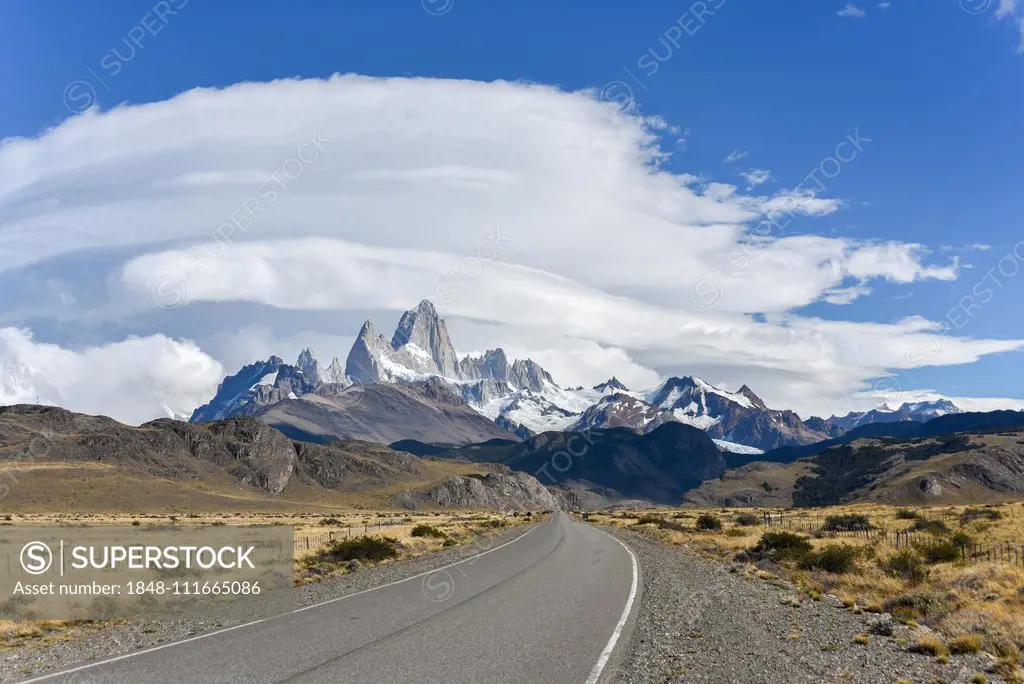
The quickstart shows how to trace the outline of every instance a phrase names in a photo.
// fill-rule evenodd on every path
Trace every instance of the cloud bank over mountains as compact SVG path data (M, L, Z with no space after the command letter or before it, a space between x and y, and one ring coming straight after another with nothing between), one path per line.
M843 321L842 305L871 294L872 284L957 279L958 263L913 243L781 233L782 221L812 222L841 210L843 201L788 187L769 193L673 171L660 137L671 128L660 119L609 110L591 91L567 92L541 84L347 76L320 80L291 80L189 91L167 101L86 112L32 138L0 142L0 222L5 239L0 255L0 366L31 369L29 376L0 389L2 402L46 384L77 410L108 413L133 422L157 415L163 405L182 413L211 396L225 364L238 362L223 344L248 326L262 326L298 346L300 336L353 336L368 311L399 312L430 298L463 339L479 350L499 346L540 360L559 383L592 385L615 374L629 384L651 384L670 373L695 372L726 386L756 385L766 401L810 415L872 406L871 383L919 345L936 350L920 360L922 365L968 364L986 355L1020 349L1024 341L941 336L940 323L917 318L875 322ZM835 305L830 321L796 313L814 302Z

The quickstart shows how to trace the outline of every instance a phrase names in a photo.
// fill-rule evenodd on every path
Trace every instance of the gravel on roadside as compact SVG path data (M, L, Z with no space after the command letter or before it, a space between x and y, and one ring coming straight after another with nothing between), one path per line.
M96 661L172 643L208 632L235 626L241 622L193 619L155 621L135 619L127 621L98 623L76 626L39 644L0 653L0 682L16 682ZM295 591L295 607L304 607L398 581L470 558L516 538L525 533L530 526L519 525L483 536L475 540L418 557L359 570L348 574L328 577L322 581L297 587ZM69 679L68 683L103 682L102 677L91 679Z
M869 634L871 621L885 621L885 616L853 613L832 596L816 602L799 596L791 584L783 580L768 581L748 576L740 567L712 562L678 547L671 547L626 529L601 527L623 541L637 554L643 579L643 592L634 629L621 661L601 678L602 684L663 684L681 682L734 684L785 683L895 683L902 679L917 683L969 683L974 675L982 672L990 683L1003 681L990 671L995 661L986 655L954 656L945 666L932 657L909 652L898 642L910 638L910 629L896 623L892 637L870 634L866 646L853 642L858 635Z

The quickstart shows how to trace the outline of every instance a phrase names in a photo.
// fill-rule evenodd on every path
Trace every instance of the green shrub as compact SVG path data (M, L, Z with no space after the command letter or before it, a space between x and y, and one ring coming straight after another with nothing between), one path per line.
M636 520L635 525L642 525L651 524L655 525L660 529L669 529L679 531L685 531L687 528L681 524L673 521L669 521L659 517L651 515L645 515Z
M398 557L397 545L399 540L389 537L361 536L348 539L331 541L323 548L305 558L303 563L307 566L311 566L329 563L342 563L353 560L375 562Z
M414 537L424 537L443 538L447 536L446 534L437 528L427 524L417 524L412 530L410 534Z
M895 516L897 519L908 520L916 520L918 517L918 513L910 509L905 508L901 508L895 512Z
M738 525L745 526L755 526L761 523L763 521L758 516L748 513L743 513L736 516L735 521Z
M963 548L973 546L974 542L973 538L968 534L964 532L957 532L951 539L952 543L959 548Z
M949 533L949 530L945 523L941 520L936 520L918 519L912 528L910 528L916 531L927 532L937 535Z
M961 550L951 541L944 540L935 543L918 545L918 550L926 562L932 564L948 562L955 562L961 558Z
M962 524L968 524L979 520L996 521L1003 518L1002 512L998 510L990 508L970 508L963 511L960 518Z
M798 535L787 532L769 532L764 534L756 546L751 551L751 555L761 559L769 556L779 559L800 559L812 551L813 547L808 540Z
M715 516L708 514L702 514L697 518L696 525L697 529L708 531L717 531L722 529L722 522Z
M842 515L830 515L826 519L823 529L829 531L860 531L867 530L872 528L869 519L866 515L850 514Z
M853 572L856 568L856 561L860 553L856 547L847 545L829 544L819 551L812 551L806 554L801 561L801 566L807 569L818 569L835 574L843 574Z
M918 590L886 601L885 606L886 611L901 620L913 620L918 621L927 617L940 615L950 610L951 604L942 594L933 590Z
M673 521L662 520L658 525L660 529L668 529L682 532L688 530L685 526L680 523Z
M891 576L904 579L913 583L918 583L925 580L928 574L923 561L917 553L909 549L905 549L891 556L880 564L880 568Z
M319 523L322 526L336 527L340 527L344 526L344 523L336 517L326 517L321 519Z

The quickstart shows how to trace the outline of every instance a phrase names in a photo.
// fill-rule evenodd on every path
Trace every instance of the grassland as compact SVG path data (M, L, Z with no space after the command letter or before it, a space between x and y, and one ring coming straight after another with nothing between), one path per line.
M1024 644L1024 565L1010 561L992 562L977 557L966 562L958 544L970 542L981 545L1010 544L1024 546L1024 503L1009 503L989 506L898 507L879 504L865 504L814 509L728 509L664 508L601 512L589 515L592 522L626 528L717 561L732 564L735 570L766 581L790 580L805 596L820 600L826 593L838 597L847 610L880 613L886 612L914 628L908 649L920 648L941 658L982 650L998 659L997 672L1010 681L1024 680L1019 664ZM872 530L831 533L824 529L829 516L855 516L844 519L855 528L866 520ZM896 547L892 532L919 529L913 542ZM766 527L763 523L764 513L782 515L782 523ZM786 536L765 539L765 534L783 532Z
M206 513L234 511L250 514L269 511L318 513L325 510L388 509L394 505L394 496L404 490L428 489L453 476L487 473L485 466L440 459L423 459L423 472L415 479L406 479L387 485L375 484L363 486L356 476L349 477L344 491L337 491L293 479L278 496L237 482L226 472L211 467L202 479L187 481L169 479L132 471L114 463L42 460L30 461L0 460L0 482L7 487L0 512L44 514L53 511L72 511L86 513L122 513L182 515L195 512Z

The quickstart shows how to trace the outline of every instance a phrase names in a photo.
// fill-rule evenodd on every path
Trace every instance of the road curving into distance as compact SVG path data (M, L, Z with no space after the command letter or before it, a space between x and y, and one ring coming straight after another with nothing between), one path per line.
M387 585L253 623L27 680L31 682L108 684L187 683L367 683L510 683L597 684L613 674L639 595L639 570L634 554L615 538L557 511L547 521L530 528L511 542L473 554L458 563Z

